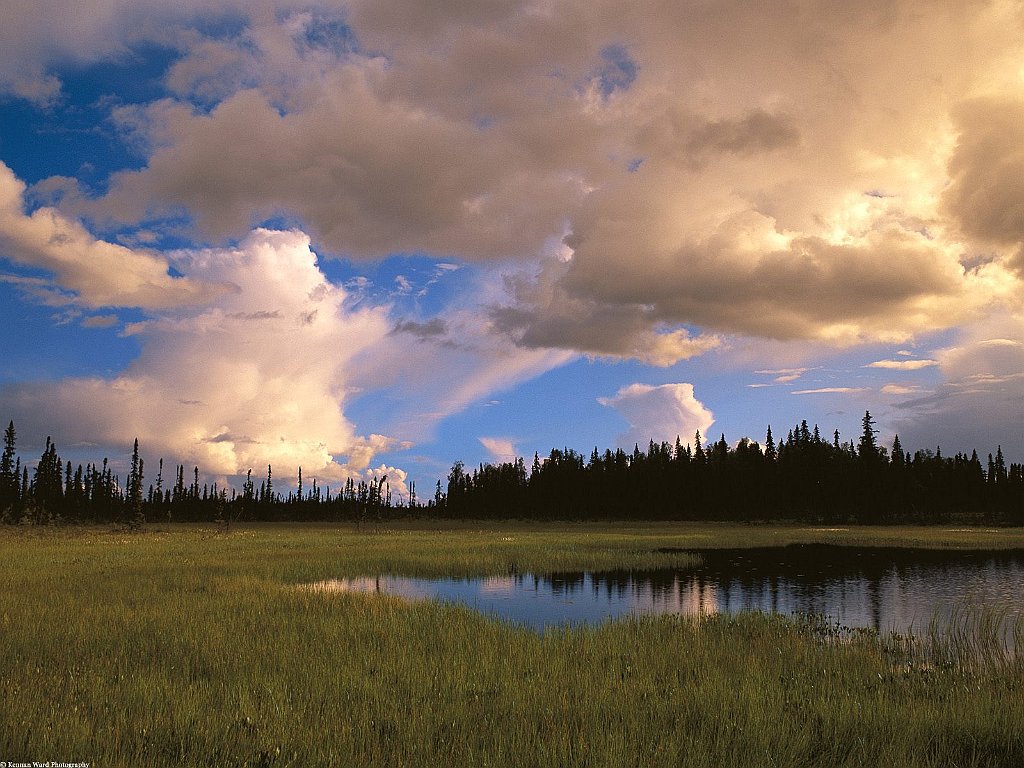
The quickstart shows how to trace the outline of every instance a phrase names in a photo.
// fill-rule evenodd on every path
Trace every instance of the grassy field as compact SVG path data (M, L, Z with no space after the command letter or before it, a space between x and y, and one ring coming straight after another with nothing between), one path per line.
M260 525L236 528L227 534L197 526L154 526L136 535L100 529L0 529L0 761L87 761L93 766L401 766L842 765L941 766L1024 765L1024 659L945 664L943 651L906 653L864 632L835 637L815 622L757 615L689 620L665 617L538 634L482 617L465 608L358 594L315 594L294 587L311 580L382 573L433 576L687 565L689 555L655 550L810 542L947 547L1023 547L1021 529L881 528L829 529L719 525L561 526L409 523L372 530L325 526Z

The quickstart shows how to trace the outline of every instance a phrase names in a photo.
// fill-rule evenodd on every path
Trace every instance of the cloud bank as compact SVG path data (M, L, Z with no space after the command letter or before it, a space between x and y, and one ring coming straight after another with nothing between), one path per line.
M10 387L4 397L15 407L15 420L30 432L44 428L67 442L92 441L123 447L138 436L147 455L173 457L213 475L230 476L273 463L285 475L302 466L307 477L334 480L367 471L375 453L396 446L396 441L379 435L359 436L342 412L349 393L352 360L383 341L391 327L384 309L349 307L345 290L328 282L318 268L307 237L300 232L254 231L235 248L176 253L176 259L203 282L234 286L211 306L153 313L150 319L129 325L124 331L140 338L142 354L114 379L75 379Z
M733 344L777 342L831 348L871 342L899 343L953 328L963 344L932 356L946 382L926 408L993 425L998 411L1015 420L1013 378L996 359L1024 341L1024 153L1022 81L1024 10L1020 3L976 0L776 3L577 0L409 3L394 0L82 1L72 11L48 0L8 5L0 35L0 92L52 107L60 102L64 68L127 60L153 45L168 53L161 99L135 105L111 97L110 123L143 161L45 207L26 209L24 184L0 166L0 245L6 258L49 276L19 276L21 286L50 303L141 308L150 319L129 329L144 344L141 358L113 381L67 383L68 403L89 403L92 413L130 416L90 424L112 438L134 425L204 463L237 470L258 453L333 471L339 457L363 468L391 438L358 435L341 410L358 392L384 388L398 401L392 421L401 440L426 435L430 425L479 398L584 354L666 367ZM375 260L400 252L475 263L478 271L441 315L392 316L388 307L360 308L319 272L310 244L323 256ZM689 391L641 388L606 399L640 429L675 439L643 414L654 401L671 413L665 428L688 434L712 417ZM210 247L165 254L116 245L102 234L126 229L180 233ZM931 360L877 360L874 367L913 372ZM310 234L249 232L272 219ZM793 360L774 383L791 383L807 370ZM311 418L318 436L303 438L288 425ZM146 403L191 393L158 414ZM195 359L208 359L205 378L187 372ZM974 379L962 358L996 378ZM258 415L262 392L279 403ZM38 190L74 184L51 178ZM800 394L860 391L829 387ZM183 428L159 437L171 419Z
M955 344L937 352L938 366L944 381L933 393L902 402L892 413L891 425L907 446L942 446L944 454L976 449L983 454L1001 444L1004 452L1011 457L1024 456L1024 317L1003 314L959 333Z
M518 278L494 315L514 342L671 364L712 348L719 333L848 344L874 340L893 341L975 319L1019 291L1018 187L1020 106L997 76L1006 60L1019 52L1020 9L1002 4L945 3L920 14L908 3L760 5L736 2L689 5L682 14L644 1L627 8L596 3L497 3L472 13L457 5L432 6L416 24L390 3L353 3L311 14L283 3L275 17L253 14L238 34L198 37L183 47L166 80L172 97L119 116L152 149L144 169L117 174L90 213L134 221L185 209L205 238L226 239L281 211L297 217L327 251L369 259L393 252L429 251L469 259L538 259L551 239L564 237L568 250L531 277ZM960 261L983 243L1003 248L992 260L966 272Z

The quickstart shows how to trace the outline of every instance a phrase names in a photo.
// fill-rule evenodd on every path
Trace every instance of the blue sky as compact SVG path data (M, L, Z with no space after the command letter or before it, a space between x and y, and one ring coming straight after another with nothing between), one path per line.
M136 435L149 462L197 464L208 477L232 479L272 462L279 477L302 471L326 484L387 473L398 489L415 479L422 495L459 459L470 465L568 446L581 451L703 435L763 440L769 422L778 438L802 419L853 440L869 408L887 445L898 431L905 447L1024 454L1024 230L1019 180L1024 174L1024 13L1018 3L939 4L920 14L914 3L787 6L505 1L477 6L336 0L80 2L73 9L51 0L5 11L0 58L0 416L19 425L21 455L32 458L51 434L67 459L124 462Z

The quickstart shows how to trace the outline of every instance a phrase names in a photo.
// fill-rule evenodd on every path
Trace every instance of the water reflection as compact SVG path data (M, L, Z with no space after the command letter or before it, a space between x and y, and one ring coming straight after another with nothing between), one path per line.
M785 614L817 612L846 626L898 632L922 631L933 616L947 621L954 610L987 608L1005 612L1012 617L1024 617L1024 551L948 551L795 545L781 548L700 551L704 564L694 569L630 572L530 574L474 579L419 579L389 576L321 582L316 589L386 593L413 599L437 599L460 602L478 610L539 629L563 623L597 623L618 616L669 613L688 615L755 610Z

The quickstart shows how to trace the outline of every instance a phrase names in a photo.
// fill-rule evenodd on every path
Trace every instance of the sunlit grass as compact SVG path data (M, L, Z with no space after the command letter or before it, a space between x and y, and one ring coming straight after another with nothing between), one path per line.
M602 626L535 633L478 615L463 607L356 594L310 593L293 587L306 581L381 573L451 576L681 565L689 556L661 549L818 539L798 528L765 532L745 526L566 527L509 525L444 529L412 523L379 531L316 526L256 526L221 535L211 528L187 527L125 535L104 530L0 531L0 699L0 760L85 760L96 766L265 765L525 765L759 765L1024 765L1024 669L1020 660L988 646L998 616L960 622L954 632L915 644L866 632L838 634L812 620L760 615L629 619ZM909 531L910 539L948 545L973 535Z

